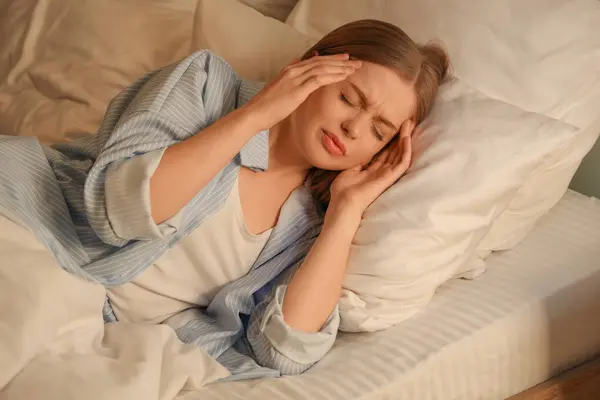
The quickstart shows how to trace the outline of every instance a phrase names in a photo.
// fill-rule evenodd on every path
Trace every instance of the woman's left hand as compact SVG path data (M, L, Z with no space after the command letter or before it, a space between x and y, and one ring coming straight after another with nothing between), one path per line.
M331 187L331 198L330 207L338 205L344 208L348 207L353 210L362 214L370 204L399 179L403 176L411 164L412 154L412 132L415 124L409 120L402 125L399 137L384 150L365 168L361 166L343 171L336 177Z

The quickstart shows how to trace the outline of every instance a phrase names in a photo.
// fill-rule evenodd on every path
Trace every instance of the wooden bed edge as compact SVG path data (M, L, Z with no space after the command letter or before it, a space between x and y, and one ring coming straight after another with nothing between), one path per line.
M509 398L506 400L593 400L600 399L600 357L598 357L566 371L548 380Z

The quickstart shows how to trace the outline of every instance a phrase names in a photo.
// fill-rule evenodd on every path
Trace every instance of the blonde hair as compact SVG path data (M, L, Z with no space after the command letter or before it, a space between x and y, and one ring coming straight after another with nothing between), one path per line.
M449 67L449 58L445 50L439 45L432 43L421 45L416 44L405 32L395 25L382 21L370 19L351 22L339 27L325 36L313 46L302 56L303 60L312 57L316 52L320 55L328 55L348 53L352 59L375 63L395 70L401 78L413 84L416 96L416 105L412 119L417 125L425 119L431 110L439 87L446 77ZM315 198L321 206L326 207L330 197L329 188L339 171L320 170L315 168L308 173L307 182Z

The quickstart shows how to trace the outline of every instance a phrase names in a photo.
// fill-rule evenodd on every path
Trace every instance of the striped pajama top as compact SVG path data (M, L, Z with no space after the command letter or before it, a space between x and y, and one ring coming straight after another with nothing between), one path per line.
M151 73L135 82L112 100L97 134L74 142L49 146L41 145L35 138L0 136L0 211L5 210L15 216L45 244L66 271L109 287L129 282L144 272L162 255L222 207L242 166L259 172L268 168L268 131L258 132L241 150L175 217L157 226L150 217L149 196L149 176L120 176L118 171L134 157L165 148L196 134L226 114L245 103L261 88L260 84L241 80L226 62L209 51L199 51L172 65ZM191 308L171 318L169 324L183 342L198 344L232 372L231 380L302 373L324 356L334 343L339 323L338 309L334 311L319 333L307 333L294 330L283 322L281 307L287 284L319 234L322 222L308 189L301 186L293 192L284 205L271 235L248 274L222 288L205 309ZM105 322L116 321L108 297L104 309ZM107 201L116 197L122 199L118 203ZM114 226L126 227L115 231Z

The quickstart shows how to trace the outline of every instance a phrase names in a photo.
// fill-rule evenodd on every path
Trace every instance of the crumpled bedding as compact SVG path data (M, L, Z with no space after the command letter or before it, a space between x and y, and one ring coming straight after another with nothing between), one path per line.
M56 399L166 400L192 393L210 383L229 376L229 372L199 347L182 343L170 327L162 325L138 325L122 322L103 324L102 310L106 294L103 286L82 279L66 272L56 263L50 251L38 241L32 232L18 224L10 215L0 210L0 398L13 400Z

